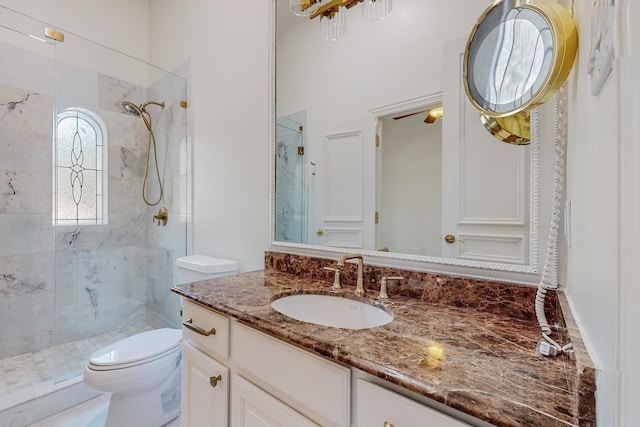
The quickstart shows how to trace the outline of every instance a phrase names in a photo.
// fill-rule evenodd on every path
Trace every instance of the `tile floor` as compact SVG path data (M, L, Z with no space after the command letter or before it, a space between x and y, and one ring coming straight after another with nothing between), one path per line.
M94 352L104 346L124 338L153 328L146 324L141 324L131 327L102 334L86 339L63 344L59 346L0 360L0 411L31 399L35 399L55 391L54 378L62 384L67 380L74 381L81 376L87 361ZM47 426L89 427L104 427L104 423L109 400L107 395L105 404L104 399L91 401L84 406L72 408L68 413L72 418L64 418L67 411L61 413L62 421L54 416L34 425L42 427Z
M148 324L141 324L123 329L99 335L86 339L59 345L55 348L51 347L36 352L28 353L0 360L0 400L4 396L44 382L53 380L55 371L55 377L57 381L65 380L82 374L85 365L91 354L100 348L128 336L141 332L152 329Z
M55 415L32 424L26 427L104 427L109 403L109 395L105 394ZM180 418L177 419L165 425L164 427L180 427Z

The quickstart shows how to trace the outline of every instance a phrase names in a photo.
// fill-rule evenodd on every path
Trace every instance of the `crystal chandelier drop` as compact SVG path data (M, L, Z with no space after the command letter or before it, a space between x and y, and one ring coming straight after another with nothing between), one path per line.
M290 10L295 14L299 16L303 16L305 17L310 15L311 11L310 4L310 0L290 0Z
M320 17L321 25L321 34L324 39L334 41L339 39L346 34L346 10L363 2L362 16L369 21L385 19L390 14L392 7L392 0L289 0L289 5L291 10L294 14L312 19L316 17Z
M386 18L391 13L392 7L392 0L364 0L362 8L362 15L364 19L371 21L381 20Z
M321 17L321 34L324 40L336 41L345 35L346 31L346 7L340 6L335 10Z

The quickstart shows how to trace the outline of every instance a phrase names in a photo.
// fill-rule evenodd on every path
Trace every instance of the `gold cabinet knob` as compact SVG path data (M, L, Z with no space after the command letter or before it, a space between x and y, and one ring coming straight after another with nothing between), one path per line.
M315 232L317 236L322 236L324 235L324 231L321 229L317 229L316 232Z
M455 243L456 239L454 235L450 234L449 234L444 237L445 242L449 244Z
M393 427L395 426L391 423L387 421L386 420L383 426L384 427Z
M210 385L215 388L216 387L218 382L222 380L222 379L221 375L217 375L219 376L214 376L210 377Z

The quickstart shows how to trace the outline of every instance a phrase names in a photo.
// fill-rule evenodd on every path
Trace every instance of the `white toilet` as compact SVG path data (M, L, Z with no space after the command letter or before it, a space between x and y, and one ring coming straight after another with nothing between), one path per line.
M179 416L180 407L181 349L181 329L164 328L148 331L129 337L96 351L91 357L84 371L84 382L89 386L100 391L112 393L105 427L133 426L138 427L160 427ZM238 270L238 262L199 255L192 255L180 258L176 262L175 282L181 284L216 277L236 274Z

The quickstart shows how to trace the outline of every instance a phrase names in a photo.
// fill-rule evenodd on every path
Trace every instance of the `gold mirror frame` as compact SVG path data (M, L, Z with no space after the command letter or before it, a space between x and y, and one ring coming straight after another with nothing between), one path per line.
M504 142L520 145L530 143L529 111L547 101L559 90L571 71L576 54L578 41L576 26L569 10L552 0L503 0L495 3L484 11L474 26L467 41L463 63L463 78L466 95L473 107L481 113L481 120L486 129L495 137ZM543 20L547 28L535 27L539 30L550 30L552 51L551 60L544 71L543 79L539 86L529 97L519 101L511 108L498 110L487 102L482 102L476 98L470 85L470 58L476 58L472 53L474 46L479 48L491 31L506 22L507 13L515 9L533 12L536 17ZM496 22L496 15L501 13L500 20ZM518 50L518 46L514 46L511 51ZM477 36L482 38L478 43Z
M487 131L493 136L503 142L516 145L526 145L530 144L531 136L531 116L529 111L525 110L510 116L504 117L494 117L484 114L480 114L480 120Z

